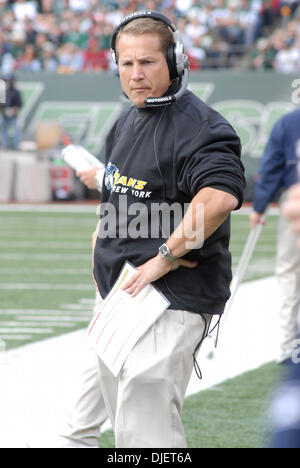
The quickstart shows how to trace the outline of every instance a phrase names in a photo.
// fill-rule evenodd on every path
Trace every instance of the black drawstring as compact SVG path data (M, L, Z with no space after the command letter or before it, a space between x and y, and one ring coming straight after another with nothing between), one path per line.
M200 341L197 345L194 351L193 356L194 368L197 376L201 381L202 379L202 373L199 365L197 361L196 355L202 344L206 338L208 336L214 331L216 327L218 327L217 332L217 334L215 344L215 349L217 346L219 334L219 329L220 325L221 315L219 317L218 321L210 331L209 330L209 326L208 326L206 318L200 313L201 316L205 323L205 328L204 333Z

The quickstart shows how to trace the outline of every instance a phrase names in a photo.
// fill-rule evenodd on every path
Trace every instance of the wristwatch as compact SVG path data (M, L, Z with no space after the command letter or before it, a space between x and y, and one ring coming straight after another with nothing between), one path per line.
M164 243L159 249L159 253L162 257L171 261L174 261L178 259L178 258L173 256L170 254L170 250L168 246Z

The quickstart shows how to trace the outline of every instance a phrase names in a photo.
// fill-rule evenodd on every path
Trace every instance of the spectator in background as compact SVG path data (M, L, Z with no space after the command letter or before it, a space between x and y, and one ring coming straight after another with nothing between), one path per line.
M18 120L18 116L22 106L22 102L21 95L19 91L15 86L15 80L13 75L9 75L4 78L7 83L5 104L0 104L0 108L2 116L2 145L4 149L8 149L11 147L10 140L10 131L13 130L13 147L15 150L19 149L21 138L21 131Z
M295 73L299 71L300 50L299 49L299 39L297 43L293 48L292 40L289 38L285 38L283 48L278 52L274 60L274 71L281 73Z
M50 42L46 42L43 47L40 60L41 60L42 69L43 71L52 72L56 72L57 66L58 66L58 62L55 55L55 46Z
M37 72L41 71L41 64L37 57L36 56L35 46L31 44L27 44L25 48L24 54L17 60L16 68L20 71L31 72Z
M79 49L86 49L88 44L88 41L89 37L87 33L82 31L80 27L80 21L79 17L76 17L71 19L69 26L62 38L62 42L63 44L68 43L72 43L76 45Z
M68 43L63 45L59 48L57 52L58 62L57 72L62 73L73 73L82 71L83 67L84 58L82 52L77 48L75 44Z
M23 22L25 19L29 19L33 20L36 17L37 13L37 3L34 1L20 0L16 0L13 4L13 11L17 21Z
M276 54L275 50L270 45L270 40L264 38L260 38L257 42L256 47L252 53L250 58L251 64L251 68L255 70L264 70L273 68L274 59Z
M91 38L88 44L88 49L84 51L83 56L84 56L83 71L89 72L94 71L98 72L101 71L108 70L109 66L109 61L107 57L107 51L100 48L99 44L99 40L95 37Z

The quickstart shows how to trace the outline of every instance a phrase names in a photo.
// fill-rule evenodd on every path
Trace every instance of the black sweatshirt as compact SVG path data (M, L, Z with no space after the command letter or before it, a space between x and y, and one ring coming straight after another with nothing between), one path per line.
M109 133L106 143L106 172L103 183L100 230L96 245L94 272L101 296L105 298L113 286L126 259L137 267L157 255L159 247L167 240L179 220L171 219L170 229L166 234L166 224L153 208L167 202L167 206L185 207L202 188L211 187L235 195L241 207L245 182L243 166L240 159L241 147L239 138L226 120L188 90L177 102L163 108L138 109L133 105L121 115ZM201 248L190 251L184 258L198 261L197 267L191 269L180 267L153 283L169 300L171 309L186 310L197 313L221 314L230 295L231 269L231 255L229 251L230 217L207 239Z

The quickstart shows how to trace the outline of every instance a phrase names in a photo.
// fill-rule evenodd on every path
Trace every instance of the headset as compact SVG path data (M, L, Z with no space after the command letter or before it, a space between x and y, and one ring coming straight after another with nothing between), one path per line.
M166 26L170 28L174 37L174 44L167 50L167 62L171 80L179 78L181 82L180 87L176 93L167 96L159 97L150 97L145 100L145 107L161 107L171 104L177 100L183 95L187 88L189 79L189 63L187 55L184 52L184 47L181 41L179 32L174 24L164 15L156 11L148 10L146 11L140 11L132 13L123 18L115 28L113 31L111 38L111 52L113 61L117 64L116 43L118 34L123 27L130 22L136 19L143 18L150 18L154 20L163 22Z

